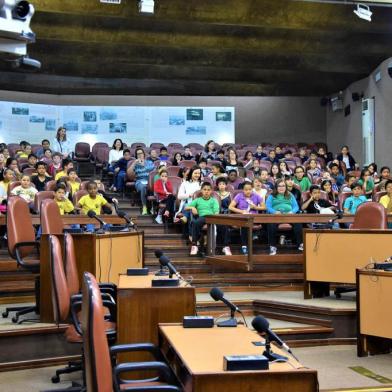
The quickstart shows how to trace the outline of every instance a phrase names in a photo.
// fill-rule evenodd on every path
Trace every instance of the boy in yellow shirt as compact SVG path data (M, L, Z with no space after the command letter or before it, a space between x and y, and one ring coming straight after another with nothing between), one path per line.
M89 210L93 210L97 215L101 214L101 209L108 204L107 200L100 194L98 192L98 186L94 181L90 181L87 185L86 189L89 195L82 196L77 204L77 208L81 208L83 214L87 215Z
M73 163L71 160L67 159L63 159L62 164L62 170L55 175L55 179L56 181L63 177L67 177L68 170L72 169L73 167Z
M77 181L78 178L76 170L73 168L72 168L67 171L68 179L68 184L71 191L71 195L74 195L80 189L80 185L81 185L79 181Z
M59 184L55 189L55 195L54 199L58 206L60 211L60 214L63 215L66 213L70 213L74 211L74 206L72 202L66 197L66 189L65 185L61 184Z

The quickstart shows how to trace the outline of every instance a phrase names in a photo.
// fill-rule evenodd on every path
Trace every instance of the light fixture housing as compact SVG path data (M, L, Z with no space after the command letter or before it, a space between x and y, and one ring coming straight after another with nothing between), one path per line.
M372 11L370 9L368 5L358 3L357 6L357 7L353 12L360 18L367 21L371 22Z
M139 12L141 13L150 14L154 14L154 10L155 2L154 0L139 0Z

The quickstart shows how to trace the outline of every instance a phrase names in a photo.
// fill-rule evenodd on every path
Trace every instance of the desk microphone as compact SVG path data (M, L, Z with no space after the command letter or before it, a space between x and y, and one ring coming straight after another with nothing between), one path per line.
M341 219L343 218L343 214L340 210L339 212L337 212L335 217L328 221L330 222L327 223L333 224L336 220Z
M134 229L136 229L136 225L135 224L132 220L133 219L129 218L125 211L119 210L118 209L117 214L120 218L122 218L126 221L128 226Z
M96 220L100 223L101 227L97 232L102 233L104 232L103 227L103 226L107 224L99 217L97 215L93 210L89 210L87 214L89 218L95 219Z
M173 278L172 277L173 274L177 276L179 279L184 280L180 274L176 269L167 256L161 255L159 258L160 264L167 267L169 271L169 278Z
M217 323L217 326L222 327L236 327L237 325L237 321L234 316L235 312L237 312L241 313L240 309L235 305L227 299L224 297L224 293L219 288L215 287L210 290L210 296L216 301L221 301L230 308L230 319Z
M277 345L285 350L293 356L297 360L298 360L292 352L289 346L274 332L269 328L269 321L260 315L254 318L252 322L252 327L259 333L263 333L265 334L269 344L270 341L276 341ZM274 357L282 357L277 354L273 354L274 353L267 352L267 357L272 354ZM267 348L267 341L266 346Z
M160 249L156 250L155 251L154 253L157 259L158 259L160 263L160 270L155 273L155 276L164 276L168 275L168 272L164 270L163 265L159 260L161 256L163 256L163 254L162 250L158 250Z

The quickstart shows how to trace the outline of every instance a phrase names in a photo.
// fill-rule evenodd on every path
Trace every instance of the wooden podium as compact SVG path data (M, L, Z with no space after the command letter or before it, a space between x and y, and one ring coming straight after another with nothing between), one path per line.
M392 314L390 310L392 294L392 272L379 270L371 270L357 270L357 285L358 289L357 298L357 316L358 326L357 353L360 357L369 355L390 353L392 350Z
M391 248L392 230L341 230L304 230L304 247L305 261L304 270L305 274L304 295L305 299L315 297L328 296L330 283L338 283L356 285L355 272L357 268L363 268L374 260L382 260L390 256Z
M120 276L117 294L117 340L118 344L132 343L151 343L158 344L158 323L165 323L182 322L183 316L196 314L196 300L194 287L184 284L177 287L153 287L151 282L155 277L151 274L147 276ZM120 362L152 360L143 353L129 353L120 355Z
M255 332L241 325L235 328L184 328L180 325L160 324L159 328L160 348L168 363L180 382L184 392L214 392L221 391L228 392L279 391L302 392L314 392L318 390L317 371L305 367L287 354L273 345L273 351L279 354L288 356L288 362L282 363L270 363L269 370L257 371L225 371L223 367L225 355L261 355L265 347L257 346L253 342L260 342L264 340Z
M79 276L79 281L82 282L83 271L91 272L96 277L98 282L109 282L118 284L120 274L126 273L127 268L140 268L144 266L144 232L122 232L120 233L113 233L97 234L93 233L73 234L74 243ZM52 299L50 270L49 235L41 235L40 263L40 274L41 278L40 297L40 316L41 322L54 322ZM62 247L63 245L63 235L57 235Z

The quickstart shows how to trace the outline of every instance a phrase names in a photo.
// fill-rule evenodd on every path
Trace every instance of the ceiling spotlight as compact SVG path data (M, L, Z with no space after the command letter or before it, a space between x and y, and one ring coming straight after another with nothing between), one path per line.
M357 8L353 11L358 17L364 20L371 22L372 11L370 10L369 6L362 4L358 3L360 4L357 4Z
M150 14L154 14L154 0L140 0L139 3L139 12L142 13Z

